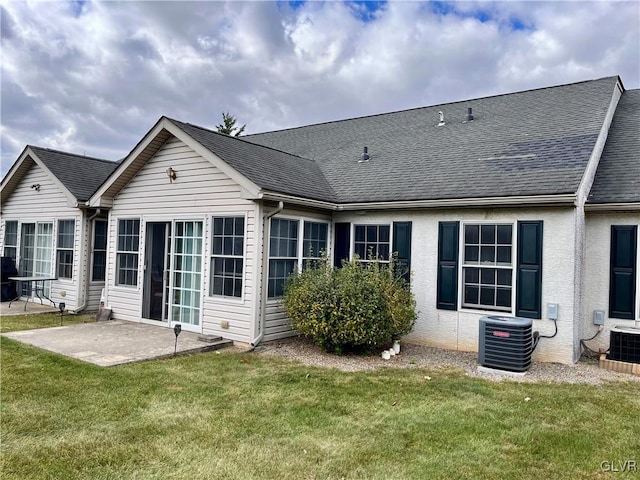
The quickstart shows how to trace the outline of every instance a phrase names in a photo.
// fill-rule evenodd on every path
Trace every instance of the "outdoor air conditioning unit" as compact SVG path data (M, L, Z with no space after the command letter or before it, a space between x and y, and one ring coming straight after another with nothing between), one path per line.
M607 359L633 363L640 363L640 328L636 327L624 326L619 325L611 328L610 333L610 347Z
M531 359L534 348L531 319L517 317L497 316L485 316L480 319L479 330L479 341L478 360L480 365L485 367L516 372L523 372L529 369L531 365Z

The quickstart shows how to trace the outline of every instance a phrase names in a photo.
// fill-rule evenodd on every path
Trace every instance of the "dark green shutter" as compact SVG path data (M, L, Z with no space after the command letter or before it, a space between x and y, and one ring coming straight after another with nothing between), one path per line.
M410 283L411 259L411 242L412 222L408 221L409 222L393 222L393 252L397 252L397 261L396 266L397 270L405 280L408 283Z
M437 309L453 310L457 310L458 284L458 262L459 240L459 222L439 222L438 249L437 293Z
M637 226L625 225L611 225L611 234L610 271L609 305L609 318L635 319L636 274L637 242Z
M349 260L350 244L350 235L351 225L348 223L335 223L334 226L335 231L334 240L334 266L341 267L343 260Z
M522 317L540 319L542 315L542 257L543 221L519 221L518 226L518 241L516 287L516 315Z

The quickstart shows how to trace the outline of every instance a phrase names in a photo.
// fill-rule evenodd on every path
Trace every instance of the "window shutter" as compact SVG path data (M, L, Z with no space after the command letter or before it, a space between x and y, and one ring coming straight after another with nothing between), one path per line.
M458 284L458 262L459 240L459 222L439 222L438 250L437 292L437 309L453 310L457 310Z
M397 270L405 280L408 283L410 283L411 259L411 242L412 222L408 221L409 222L393 222L393 252L397 252L397 262L396 266Z
M611 225L611 234L610 271L609 305L609 314L610 318L635 319L636 274L637 244L637 226L625 225Z
M343 259L349 261L350 243L350 233L351 225L347 221L346 223L335 223L334 226L335 231L334 242L334 267L341 267Z
M540 319L542 312L542 247L543 221L519 221L518 226L518 242L516 288L516 315L522 317Z

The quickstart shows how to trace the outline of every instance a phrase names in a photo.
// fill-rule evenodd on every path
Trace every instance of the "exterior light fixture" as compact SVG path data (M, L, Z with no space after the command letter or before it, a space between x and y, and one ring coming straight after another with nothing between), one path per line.
M175 181L177 177L176 171L171 167L169 167L166 171L166 173L168 176L170 180L170 183L173 183L174 179Z
M40 189L41 185L38 183L36 184L32 184L30 188L33 189L38 192Z
M65 302L59 302L59 305L58 305L60 312L60 326L62 326L64 311L66 306Z
M175 340L174 349L174 356L176 355L177 351L177 345L178 337L181 332L181 324L176 324L174 327Z

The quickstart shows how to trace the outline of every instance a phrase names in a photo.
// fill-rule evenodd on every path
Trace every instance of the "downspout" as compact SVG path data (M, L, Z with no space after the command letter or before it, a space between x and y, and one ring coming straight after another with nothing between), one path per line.
M84 296L82 305L78 306L75 310L76 314L80 313L87 308L88 302L90 275L89 269L91 264L87 256L87 262L84 269L85 276L86 280L84 283ZM88 236L89 236L88 240L90 245L92 232L91 222L101 213L101 209L99 207L94 214L87 219Z
M263 223L262 262L262 270L260 280L261 295L260 316L258 326L259 331L257 336L251 343L251 347L250 351L256 347L264 337L264 327L266 312L266 300L267 294L264 274L268 267L268 264L265 260L265 243L268 247L268 236L265 241L265 234L267 231L268 221L274 216L279 213L284 209L284 205L283 201L279 201L277 208L269 213L264 214L262 219Z

